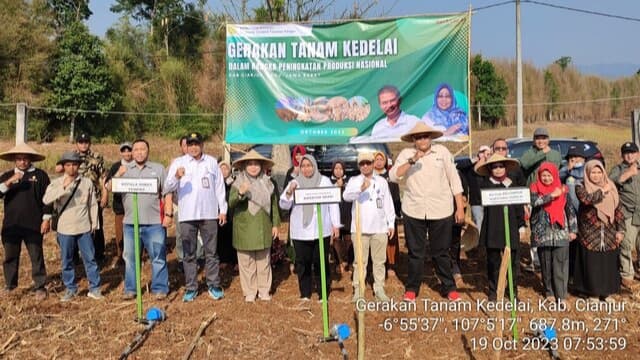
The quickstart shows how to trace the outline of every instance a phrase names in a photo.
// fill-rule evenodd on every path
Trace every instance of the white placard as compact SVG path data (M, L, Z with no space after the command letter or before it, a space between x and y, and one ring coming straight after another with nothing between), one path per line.
M112 188L112 192L117 193L141 193L156 194L158 191L158 178L112 178L111 181Z
M523 187L514 187L516 188L494 189L481 189L481 200L482 206L508 205L519 204L526 204L530 203L530 192L529 188Z
M339 187L322 187L318 188L309 188L301 189L297 188L294 192L294 202L299 205L310 204L340 203L341 199L341 192Z

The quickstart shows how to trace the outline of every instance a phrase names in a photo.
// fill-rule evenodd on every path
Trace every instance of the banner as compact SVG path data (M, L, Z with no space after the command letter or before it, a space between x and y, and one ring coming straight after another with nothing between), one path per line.
M226 58L226 90L225 107L226 129L225 140L229 143L303 144L335 144L397 141L420 120L440 130L446 135L438 140L467 141L469 133L468 108L469 13L448 15L412 17L371 21L351 21L343 23L318 25L278 24L227 25Z

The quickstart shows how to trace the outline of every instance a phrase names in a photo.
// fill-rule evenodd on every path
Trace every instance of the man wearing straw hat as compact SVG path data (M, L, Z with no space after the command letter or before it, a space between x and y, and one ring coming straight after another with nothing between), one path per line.
M49 178L46 172L33 166L33 162L41 161L46 158L24 143L20 143L10 150L0 154L0 159L14 162L15 168L3 173L0 177L0 195L4 200L4 214L2 230L2 239L5 255L3 266L5 281L5 292L9 293L18 286L19 264L22 240L24 242L30 257L36 300L44 300L47 294L45 289L46 273L43 252L43 234L49 233L52 205L44 205L42 199L50 182Z
M410 131L401 137L402 141L414 143L413 147L402 150L390 172L390 179L395 182L403 181L406 185L402 201L403 220L407 247L409 251L408 279L405 285L404 301L415 302L422 282L427 236L429 240L433 262L442 287L442 293L452 302L460 299L452 273L449 251L452 241L452 227L454 223L463 224L465 215L464 210L463 188L451 154L443 145L432 144L433 140L444 134L423 123L419 123ZM456 207L454 215L454 198Z

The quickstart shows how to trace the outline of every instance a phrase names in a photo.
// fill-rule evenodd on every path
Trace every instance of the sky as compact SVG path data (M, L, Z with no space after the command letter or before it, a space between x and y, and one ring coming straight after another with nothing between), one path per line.
M640 47L638 39L640 32L640 21L632 21L581 13L527 3L521 3L522 60L531 63L538 67L544 67L563 56L570 56L574 65L581 66L604 64L631 64L640 67ZM515 2L478 11L472 16L471 45L473 54L479 54L488 58L515 59ZM387 17L468 11L470 4L475 8L506 2L502 0L478 0L471 2L467 0L379 0L380 5L368 14L372 17L383 16ZM539 0L539 2L640 19L640 0ZM94 34L103 37L108 28L117 22L118 14L110 13L109 8L114 1L110 0L91 0L90 5L93 14L87 23ZM345 7L353 4L352 0L336 0L336 9L329 12L339 14ZM221 8L221 0L209 0L207 5L211 12L218 13ZM254 0L249 2L255 6L261 1ZM367 3L371 1L363 0L360 3ZM225 0L228 4L234 0Z

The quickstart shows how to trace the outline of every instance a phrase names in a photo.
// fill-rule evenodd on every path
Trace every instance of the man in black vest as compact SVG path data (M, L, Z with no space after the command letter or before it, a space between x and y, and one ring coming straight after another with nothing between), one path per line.
M4 198L4 216L2 230L2 243L4 247L5 257L3 265L5 281L4 294L10 294L18 285L18 279L21 245L23 240L29 254L32 266L32 278L34 283L33 287L37 301L44 300L47 295L45 287L46 273L43 252L43 235L50 231L50 222L52 207L43 205L42 199L50 180L46 172L33 166L32 162L41 161L46 158L27 145L23 143L0 155L0 159L16 163L14 168L0 175L0 198Z

